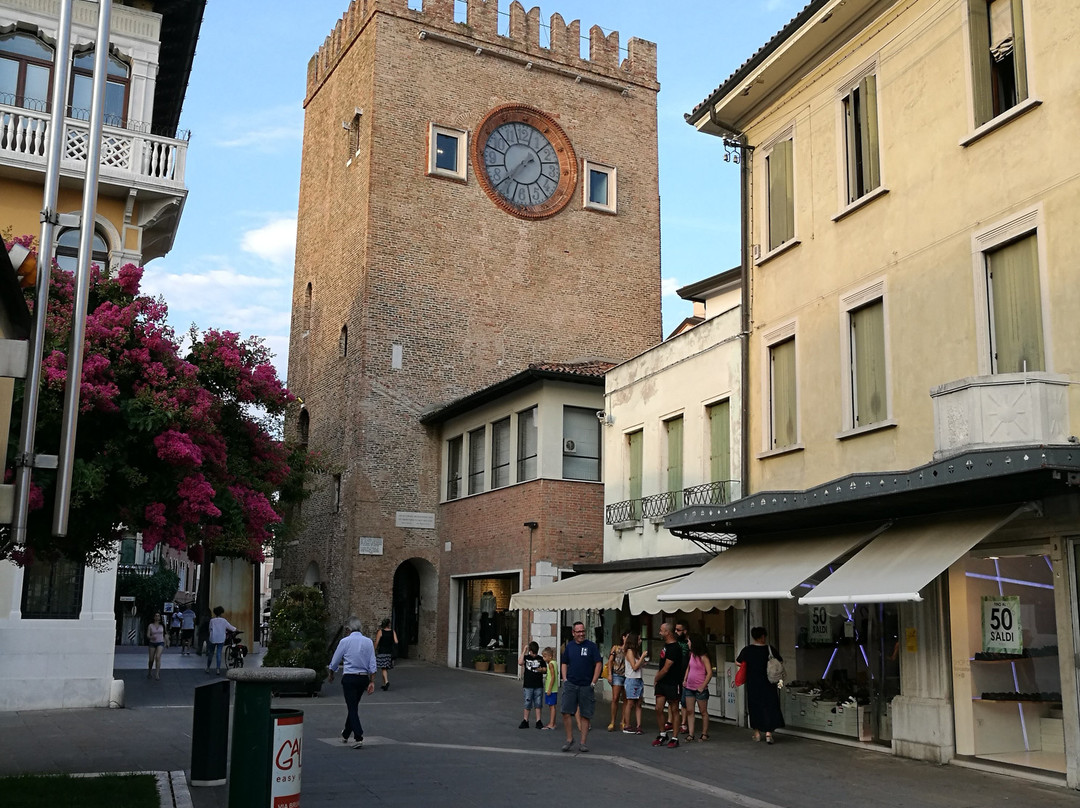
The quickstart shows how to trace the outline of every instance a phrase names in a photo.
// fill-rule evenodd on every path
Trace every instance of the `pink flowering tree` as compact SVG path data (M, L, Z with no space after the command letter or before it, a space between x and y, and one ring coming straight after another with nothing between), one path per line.
M93 563L112 556L123 533L140 532L147 550L163 543L185 551L198 562L217 555L261 560L265 549L284 528L282 515L291 503L303 497L306 454L276 439L277 425L293 398L277 377L270 354L258 338L241 339L235 332L191 329L187 351L166 322L166 303L139 293L143 269L128 264L111 276L92 268L68 536L61 538L50 535L55 472L35 470L26 548L5 545L0 555L24 564L36 555L64 555ZM36 443L37 453L58 452L74 291L73 274L53 268ZM8 464L16 450L23 391L17 385Z

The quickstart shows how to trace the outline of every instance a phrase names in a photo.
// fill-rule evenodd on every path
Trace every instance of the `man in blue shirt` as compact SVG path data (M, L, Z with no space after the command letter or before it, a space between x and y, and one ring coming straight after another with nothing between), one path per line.
M579 752L588 752L587 739L595 704L594 688L602 669L602 657L596 644L586 639L584 624L580 621L573 624L573 639L567 643L561 657L561 674L563 685L561 709L566 739L561 751L570 752L573 747L572 717L577 712L580 741Z
M363 747L363 731L358 712L358 705L365 691L370 695L374 690L374 682L372 678L376 672L376 661L373 641L362 633L362 622L353 615L346 623L350 633L340 640L329 666L329 681L333 682L335 672L342 666L342 686L348 712L345 727L342 733L342 741L348 744L350 734L355 738L351 748L358 749Z

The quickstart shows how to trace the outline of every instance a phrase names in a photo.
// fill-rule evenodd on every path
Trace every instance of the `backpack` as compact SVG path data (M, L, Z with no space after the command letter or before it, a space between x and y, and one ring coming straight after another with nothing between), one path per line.
M785 672L783 662L772 654L772 646L768 645L768 660L766 670L768 680L770 683L777 684L785 678Z

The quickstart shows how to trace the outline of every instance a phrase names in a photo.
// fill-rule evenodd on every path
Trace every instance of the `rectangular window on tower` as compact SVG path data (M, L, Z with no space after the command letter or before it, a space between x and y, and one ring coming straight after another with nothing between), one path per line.
M459 435L447 441L446 468L446 500L455 500L461 496L463 435Z
M509 416L492 424L491 471L491 488L496 489L510 484L511 426L511 420Z
M583 164L583 204L585 208L611 213L617 213L617 173L616 168L585 160Z
M468 433L469 470L468 485L468 491L470 495L484 492L485 460L485 451L486 427L480 427Z
M520 482L535 479L538 473L537 459L538 451L537 417L537 408L533 407L518 414L517 453L517 481Z
M438 125L432 122L429 127L428 150L428 175L445 177L462 181L467 180L467 147L468 135L466 131Z

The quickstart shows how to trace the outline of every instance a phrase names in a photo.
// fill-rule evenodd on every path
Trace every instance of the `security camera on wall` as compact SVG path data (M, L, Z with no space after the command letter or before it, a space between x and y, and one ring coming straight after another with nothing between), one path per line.
M600 422L606 422L607 418L606 411L602 410L598 410L600 411L596 411L596 416Z

